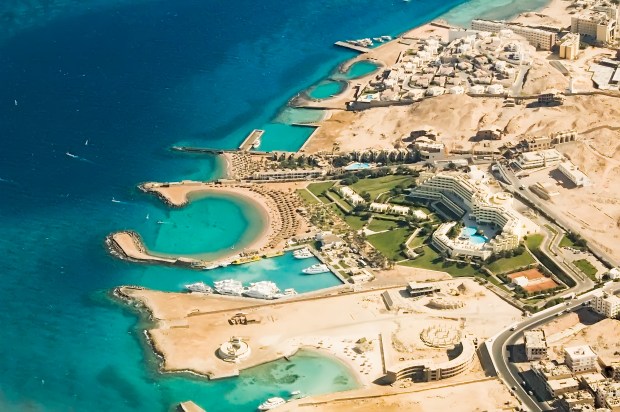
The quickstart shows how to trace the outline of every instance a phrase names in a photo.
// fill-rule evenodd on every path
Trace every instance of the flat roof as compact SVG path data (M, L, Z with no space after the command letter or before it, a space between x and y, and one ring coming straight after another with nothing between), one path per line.
M567 347L564 349L566 354L573 358L592 357L596 357L596 353L591 349L589 345L580 345L578 346Z
M525 331L524 334L526 347L533 347L537 348L541 347L546 348L546 341L544 331L540 329Z

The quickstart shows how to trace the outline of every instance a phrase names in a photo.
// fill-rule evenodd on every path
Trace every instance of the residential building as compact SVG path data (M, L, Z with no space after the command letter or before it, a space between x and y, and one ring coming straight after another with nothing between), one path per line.
M546 358L547 354L547 345L544 331L541 329L533 329L535 330L525 331L524 334L525 345L526 355L528 360L537 360Z
M605 43L613 42L616 36L617 21L609 17L607 13L603 12L590 12L588 13L578 15L571 18L571 32L591 37L597 41Z
M596 370L597 360L597 356L588 345L579 345L581 346L568 347L564 348L565 360L566 365L575 373L581 373Z
M539 95L537 99L538 103L547 105L554 104L562 104L564 100L564 95L557 90L552 89L544 92Z
M563 59L573 60L577 59L580 49L580 37L579 33L567 33L561 40L559 46L559 57Z
M559 164L558 170L572 182L577 186L590 186L591 182L587 176L582 172L570 161L567 160Z
M572 411L575 407L579 406L588 405L594 407L595 404L593 395L589 392L585 390L580 390L578 391L564 394L561 398L560 403L564 406L565 410Z
M322 169L283 169L285 170L262 171L253 173L252 178L255 180L272 180L281 181L302 180L315 179L325 175L326 171Z
M490 126L483 129L478 130L476 134L476 138L482 140L500 140L504 135L504 130L496 126Z
M380 203L372 202L369 207L369 210L373 212L382 213L387 213L390 208L390 205L385 203Z
M415 282L409 282L407 286L407 290L409 294L409 296L414 297L430 295L441 290L435 286L426 284L422 284Z
M530 137L532 138L523 139L519 144L524 147L527 151L535 151L539 150L548 149L553 146L552 139L548 137Z
M591 305L594 310L603 315L609 318L615 318L619 315L620 311L620 298L615 295L606 293L600 290L595 290Z
M528 169L546 167L556 165L563 159L561 153L554 149L548 149L532 152L521 153L517 159L517 164L523 169Z
M492 21L488 20L476 19L471 22L471 29L476 30L485 31L493 33L499 33L503 30L509 30L518 35L523 37L528 41L530 45L542 50L550 50L555 45L556 41L557 33L553 31L549 31L537 28L530 27L508 22Z

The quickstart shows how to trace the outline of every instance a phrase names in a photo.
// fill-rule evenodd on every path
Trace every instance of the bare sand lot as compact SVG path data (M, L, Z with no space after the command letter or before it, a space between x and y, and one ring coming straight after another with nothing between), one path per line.
M352 391L345 394L334 394L304 399L282 406L282 411L323 411L336 412L389 411L431 412L440 411L457 411L461 412L511 410L517 403L503 384L496 379L480 378L464 382L451 380L444 382L435 382L431 384L420 384L410 391L390 393L385 391L379 392L370 390L360 391ZM361 396L355 399L356 394Z
M406 106L394 106L386 108L375 108L359 112L337 112L329 119L324 122L306 148L307 152L331 150L333 143L337 143L342 151L350 151L371 148L391 148L408 144L401 139L409 137L411 131L431 128L439 133L438 141L444 143L448 152L452 150L489 147L496 148L508 141L514 142L526 136L543 136L569 129L574 129L589 136L590 130L602 130L606 127L617 136L618 131L612 128L620 126L620 99L606 96L568 96L563 105L554 107L503 107L502 99L472 97L465 95L443 95ZM478 142L473 138L479 130L489 126L496 126L506 133L505 138L499 141ZM596 138L611 145L615 145L612 134Z
M431 297L410 299L404 287L388 289L394 303L393 310L388 310L381 296L382 291L368 291L324 297L300 297L289 301L267 302L259 300L212 295L180 294L128 288L119 289L120 295L142 304L151 314L155 324L147 332L155 349L163 358L162 368L167 371L189 370L202 375L217 377L236 375L239 370L293 354L301 347L313 348L333 355L349 365L361 383L367 385L382 377L384 366L379 347L384 346L386 361L393 365L419 355L440 361L449 356L449 349L433 349L422 342L420 333L424 328L448 325L460 333L481 339L491 336L498 330L520 318L520 311L507 304L494 294L470 279L436 282L441 291L436 297L455 300L461 303L450 309L441 309L429 304ZM241 337L251 350L249 357L236 363L225 362L217 354L218 347L234 336ZM228 321L240 312L249 320L247 325L232 324Z

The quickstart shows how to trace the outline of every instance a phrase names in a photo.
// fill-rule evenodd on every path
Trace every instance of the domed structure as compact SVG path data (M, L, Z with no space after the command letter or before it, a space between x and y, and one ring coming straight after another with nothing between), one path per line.
M228 341L223 343L218 350L218 355L223 361L237 363L248 358L250 356L251 352L249 345L238 337L233 337Z

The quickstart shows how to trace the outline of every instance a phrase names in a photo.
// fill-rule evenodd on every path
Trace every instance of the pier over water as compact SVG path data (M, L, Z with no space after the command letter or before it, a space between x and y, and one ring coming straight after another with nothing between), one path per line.
M254 129L246 138L241 144L239 147L239 150L244 151L249 151L253 147L255 143L260 141L260 139L264 133L264 130L256 129Z
M337 46L350 49L361 53L366 53L370 51L371 49L361 46L342 41L338 41L333 44Z

